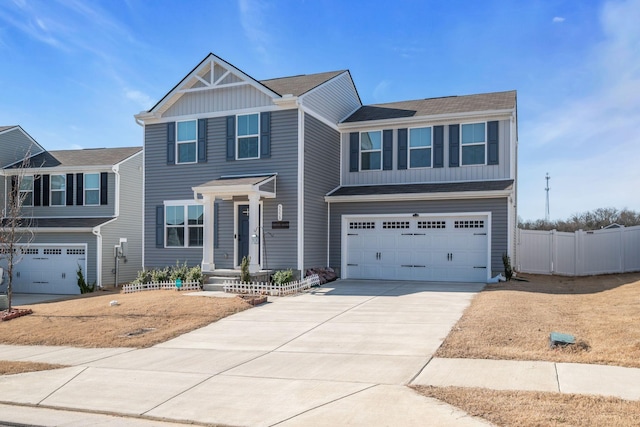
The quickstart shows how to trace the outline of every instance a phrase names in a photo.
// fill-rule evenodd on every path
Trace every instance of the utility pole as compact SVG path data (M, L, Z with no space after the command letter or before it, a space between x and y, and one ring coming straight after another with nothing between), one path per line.
M545 218L545 222L549 222L550 218L549 197L549 192L550 188L549 187L549 183L550 177L548 173L547 172L545 177L546 181L546 189L545 187L546 195Z

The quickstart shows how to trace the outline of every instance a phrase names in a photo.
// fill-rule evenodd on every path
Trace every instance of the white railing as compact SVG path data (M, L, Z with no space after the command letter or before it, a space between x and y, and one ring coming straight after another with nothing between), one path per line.
M573 233L550 231L518 230L517 246L516 250L517 260L516 271L538 274L554 274L572 276L579 276L640 271L640 226L634 226L588 231L579 230Z
M186 282L182 282L181 286L177 286L176 281L169 281L165 282L158 282L142 284L128 284L123 286L122 291L124 293L130 293L151 290L183 290L188 291L201 290L202 288L201 284L196 281Z
M225 292L242 294L280 296L291 295L299 293L309 289L313 286L320 286L320 280L318 275L310 275L299 281L290 282L283 284L278 284L266 282L252 282L224 281L224 288Z

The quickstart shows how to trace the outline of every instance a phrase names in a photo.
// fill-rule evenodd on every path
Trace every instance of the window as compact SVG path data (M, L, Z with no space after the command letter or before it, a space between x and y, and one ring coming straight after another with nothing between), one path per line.
M371 131L369 132L361 132L360 135L361 170L381 170L382 136L381 131Z
M19 194L19 199L23 206L33 206L33 188L34 176L24 176L20 179Z
M195 163L197 158L197 121L195 120L187 121L177 122L177 136L176 140L177 158L177 163Z
M259 158L259 114L251 114L249 115L241 115L237 117L237 159L252 159Z
M100 174L97 173L93 174L84 174L84 205L100 205Z
M50 206L65 206L66 182L66 175L51 175L50 180L50 191L51 195L50 200Z
M409 164L410 168L431 167L432 147L432 142L431 127L425 127L423 128L412 128L409 132Z
M462 165L482 165L486 163L485 157L486 147L486 128L485 123L476 123L472 124L462 124L462 145L461 149Z
M170 247L203 247L203 205L171 205L165 207L165 246Z

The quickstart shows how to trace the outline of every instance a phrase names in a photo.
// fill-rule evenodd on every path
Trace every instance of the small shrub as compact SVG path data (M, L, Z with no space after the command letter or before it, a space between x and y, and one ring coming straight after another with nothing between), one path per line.
M292 269L287 269L289 270L280 270L275 272L272 277L272 281L276 284L280 285L291 282L293 277L293 273Z
M504 267L505 275L506 280L509 281L512 279L513 273L513 267L512 269L510 258L507 254L502 254L502 259Z
M187 281L192 282L197 282L201 285L202 285L204 280L204 276L201 270L201 268L198 264L198 266L195 266L188 270L187 277Z
M169 278L171 281L175 281L179 279L186 282L188 276L189 268L187 265L186 261L181 266L177 260L176 265L170 269Z
M166 267L162 269L155 269L151 271L151 282L157 283L170 281L169 280L170 276L169 267Z
M88 284L86 281L80 265L78 265L77 274L77 282L79 289L80 287L81 294L89 293L94 292L96 283L95 282L92 284Z
M249 271L249 269L250 257L243 257L240 268L241 268L241 282L249 283L251 281L251 277Z
M146 284L151 282L151 271L147 270L137 271L137 277L130 283L135 284Z

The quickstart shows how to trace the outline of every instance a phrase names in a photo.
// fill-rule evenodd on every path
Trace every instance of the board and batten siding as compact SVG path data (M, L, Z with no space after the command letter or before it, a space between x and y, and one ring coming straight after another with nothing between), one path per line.
M142 218L141 214L142 208L142 153L140 152L123 162L119 165L120 185L119 215L115 221L101 227L103 256L102 261L102 286L115 284L115 266L114 247L119 244L119 238L127 238L126 249L126 262L120 259L118 279L120 283L128 283L135 279L138 271L142 269Z
M297 142L297 110L283 110L271 112L271 156L267 158L226 161L226 117L215 117L207 119L207 163L168 165L166 157L167 123L147 125L145 131L145 199L144 264L145 268L166 266L185 261L190 265L199 265L202 260L202 248L155 248L155 208L166 200L193 200L193 187L221 177L277 173L277 199L263 199L263 222L267 254L266 258L269 268L288 268L296 258L297 250ZM218 247L214 248L214 261L217 268L233 268L234 252L234 209L232 201L218 201ZM284 220L289 220L291 227L287 230L271 230L271 222L277 220L277 204L283 204Z
M393 129L393 165L391 170L382 170L351 172L349 166L350 152L350 145L349 140L351 131L342 133L342 142L341 146L343 162L343 176L342 185L348 186L353 185L372 185L410 183L422 183L512 179L510 166L511 152L512 147L510 143L511 125L510 120L499 120L499 161L497 165L474 165L454 167L449 167L449 124L456 124L460 122L448 122L407 126L406 128L429 126L444 125L444 167L410 168L398 170L398 144L397 129L406 127L384 127L360 129L374 131L389 129Z
M327 204L324 200L324 196L339 185L339 140L340 136L338 132L309 115L305 115L304 130L304 147L305 151L304 170L304 268L319 267L325 267L327 262Z
M325 83L313 90L309 93L302 96L303 100L303 105L318 113L333 123L338 123L348 115L357 109L361 104L356 90L350 77L348 71Z
M341 228L343 215L363 215L423 213L428 214L448 214L452 213L467 214L473 214L477 212L491 212L492 216L491 221L491 262L492 276L504 271L502 260L502 254L507 253L507 221L508 213L507 198L496 198L492 199L458 200L412 201L366 202L331 203L330 210L330 267L340 269L341 265Z
M42 148L35 144L18 128L15 128L0 134L0 167L4 167L15 163L22 160L27 154L33 156L42 152Z
M115 184L115 174L110 171L107 176L107 204L92 206L76 205L77 201L76 195L76 176L74 172L73 193L73 205L53 206L43 206L23 207L23 211L25 216L40 218L63 217L67 218L72 217L113 217L115 214L115 201L116 197ZM66 172L56 172L43 169L42 173L45 175L54 175L58 174L66 176Z
M57 244L61 247L70 244L87 244L86 260L87 264L87 271L83 272L87 283L91 284L97 281L97 237L90 232L66 233L44 232L36 231L31 245L44 244Z
M211 91L204 90L202 91L184 93L179 100L163 113L163 118L177 117L200 114L239 110L263 107L268 107L273 105L273 101L270 96L248 84L243 86L236 86L229 88L215 89L215 96L211 96Z

